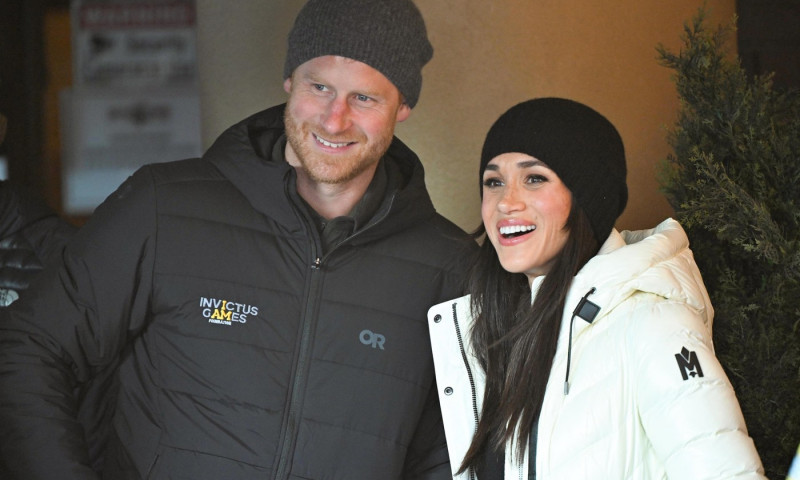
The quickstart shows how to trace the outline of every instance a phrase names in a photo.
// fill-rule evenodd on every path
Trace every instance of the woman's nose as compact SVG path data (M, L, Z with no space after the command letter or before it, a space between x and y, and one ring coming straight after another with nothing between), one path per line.
M509 213L523 209L524 209L524 203L516 187L512 185L507 185L498 203L498 210L504 213Z

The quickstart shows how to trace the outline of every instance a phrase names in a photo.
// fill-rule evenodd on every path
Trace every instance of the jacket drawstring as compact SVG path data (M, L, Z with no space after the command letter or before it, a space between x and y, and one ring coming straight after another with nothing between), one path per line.
M601 308L586 298L597 290L593 286L581 299L573 312L570 322L567 359L566 373L564 385L564 395L568 395L569 391L569 380L571 357L573 326L575 317L578 316L591 324Z

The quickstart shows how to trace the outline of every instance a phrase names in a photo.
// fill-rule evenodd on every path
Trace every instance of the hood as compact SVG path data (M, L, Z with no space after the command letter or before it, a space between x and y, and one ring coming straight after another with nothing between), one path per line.
M710 334L712 329L713 309L700 273L689 247L688 238L679 223L672 219L668 219L652 229L620 232L614 229L598 253L576 275L566 298L562 328L558 349L567 348L564 394L569 394L569 378L572 348L574 340L590 327L604 321L623 301L638 293L652 294L674 302L685 304L699 314ZM536 291L540 282L534 282L532 291Z
M255 114L230 127L212 144L203 157L210 162L245 195L255 209L289 227L299 227L299 221L286 197L287 185L293 184L294 169L284 161L273 161L272 150L285 132L283 117L285 103ZM375 218L391 218L392 222L381 222L382 228L377 232L372 229L357 238L359 242L368 241L374 234L387 235L405 228L435 214L432 202L425 188L423 165L415 154L395 136L383 159L395 166L393 170L403 177L399 181L399 188L385 200Z
M575 277L570 293L567 298L566 309L571 313L582 297L594 287L594 291L587 299L600 307L597 320L609 314L617 305L638 292L654 294L669 300L684 303L699 313L710 332L712 326L713 309L700 273L689 247L688 238L679 223L673 219L667 219L653 229L619 232L614 230L603 245L597 255L588 262Z

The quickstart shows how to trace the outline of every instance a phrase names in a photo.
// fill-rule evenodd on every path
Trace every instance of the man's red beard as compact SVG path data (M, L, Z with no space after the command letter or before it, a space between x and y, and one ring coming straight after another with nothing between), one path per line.
M348 142L353 144L343 148L351 150L346 153L336 154L327 154L315 149L316 140L311 132L308 123L298 123L290 114L290 104L286 109L284 120L288 142L295 153L302 167L308 176L317 183L338 184L348 182L376 164L387 150L393 138L393 129L389 129L390 133L381 137L373 138L370 145L365 135L358 133L348 138L322 137L327 141L335 143Z

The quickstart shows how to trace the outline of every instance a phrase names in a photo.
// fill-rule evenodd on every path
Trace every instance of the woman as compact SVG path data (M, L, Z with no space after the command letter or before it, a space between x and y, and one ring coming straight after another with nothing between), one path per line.
M622 141L612 124L596 111L568 99L546 98L519 103L501 116L488 132L481 158L482 234L487 235L473 267L467 296L430 308L429 320L439 392L454 476L466 479L621 479L764 478L760 459L748 434L735 394L714 354L711 336L712 308L683 229L672 218L647 231L618 233L612 226L627 204L626 167Z

